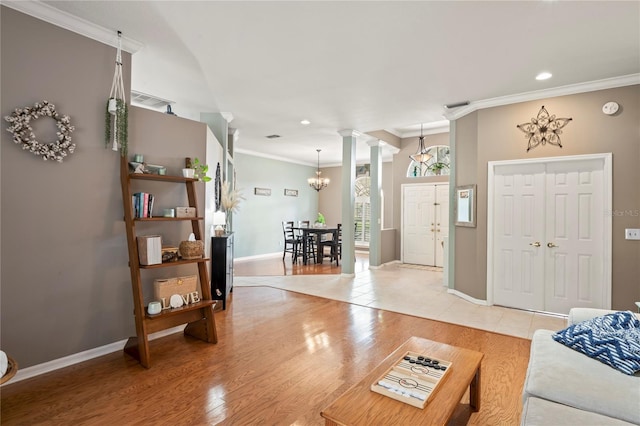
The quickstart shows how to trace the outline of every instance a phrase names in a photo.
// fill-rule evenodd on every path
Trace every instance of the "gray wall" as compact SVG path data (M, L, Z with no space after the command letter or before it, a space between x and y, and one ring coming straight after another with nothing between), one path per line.
M132 297L119 176L120 154L104 148L104 110L114 71L115 49L7 8L1 7L1 110L2 116L10 114L14 108L26 106L45 99L55 104L59 112L70 116L74 127L73 140L77 145L76 152L61 163L45 162L14 144L3 119L0 165L1 203L0 215L1 243L1 347L24 368L122 340L135 334ZM143 153L147 162L168 165L168 173L178 173L186 156L205 156L206 125L138 108L130 108L130 153ZM152 186L144 187L159 197L155 208L180 205L186 201L184 188L160 189ZM178 225L170 230L140 224L141 233L161 232L170 243L177 241L187 232ZM40 140L52 135L52 127L43 117L33 126ZM130 81L130 55L124 54L126 91ZM145 286L150 289L153 275L145 275Z
M240 204L238 213L234 215L233 226L236 258L279 252L283 250L283 235L281 221L315 220L318 212L318 193L307 184L307 178L315 176L316 168L235 152L234 163L237 179L237 187L240 188L245 199ZM271 196L260 196L253 193L255 187L271 189ZM298 189L298 197L284 196L284 189Z
M45 99L55 104L59 112L70 116L75 129L71 137L77 145L76 151L61 164L42 160L15 145L2 119L1 167L2 287L1 314L2 350L14 357L23 368L123 339L133 330L131 293L128 275L121 193L119 183L119 154L104 148L104 111L114 72L115 49L7 8L1 7L1 93L1 110L3 118L15 108L26 106ZM40 118L34 127L40 140L53 138L53 128L49 119ZM127 53L123 56L126 91L129 87L131 57Z
M456 121L457 184L478 184L477 215L478 224L476 228L456 228L455 250L455 289L479 299L486 299L487 183L487 161L613 152L613 210L621 213L613 215L612 280L612 305L614 309L635 309L634 301L640 301L640 242L624 240L624 228L640 228L640 138L640 87L638 85L552 98L480 110ZM550 145L540 146L526 153L527 141L515 125L526 122L536 115L543 104L551 115L574 118L565 128L561 137L563 149ZM613 116L605 116L601 110L603 104L613 100L621 104L621 111Z

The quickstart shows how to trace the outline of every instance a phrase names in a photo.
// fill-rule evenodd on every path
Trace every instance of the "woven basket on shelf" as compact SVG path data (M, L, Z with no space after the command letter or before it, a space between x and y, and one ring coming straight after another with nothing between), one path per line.
M200 240L195 241L182 241L179 246L180 255L182 259L186 259L186 260L202 258L204 253L204 243Z

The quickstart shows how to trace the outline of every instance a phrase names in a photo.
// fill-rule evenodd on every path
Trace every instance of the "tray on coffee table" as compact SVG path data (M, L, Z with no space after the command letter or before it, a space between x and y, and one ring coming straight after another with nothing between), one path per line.
M452 363L448 361L432 357L427 354L421 354L409 351L401 357L382 375L371 386L371 390L378 393L418 408L424 408L440 383L444 380L450 370Z

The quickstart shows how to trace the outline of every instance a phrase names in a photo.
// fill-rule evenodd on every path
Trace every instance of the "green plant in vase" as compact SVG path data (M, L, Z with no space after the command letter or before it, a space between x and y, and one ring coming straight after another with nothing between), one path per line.
M192 168L194 169L194 178L195 178L203 182L207 182L211 181L211 177L205 176L208 171L208 165L200 163L199 159L195 157L192 164Z
M114 151L120 150L121 156L126 157L128 150L128 106L124 100L115 98L110 98L106 104L105 113L105 143L107 147L111 144Z
M428 170L432 172L436 175L440 175L442 174L442 170L450 168L449 167L449 165L445 163L440 162L436 162L428 166L427 169Z

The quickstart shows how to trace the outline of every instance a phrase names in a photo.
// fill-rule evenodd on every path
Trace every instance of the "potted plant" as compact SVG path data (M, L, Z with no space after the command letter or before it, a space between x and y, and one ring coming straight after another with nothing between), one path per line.
M197 179L203 182L207 182L211 181L211 178L205 175L208 171L208 165L202 163L195 157L192 163L189 158L187 161L187 168L182 169L183 175L184 177Z
M113 151L120 151L122 157L126 157L128 150L128 107L126 99L122 69L121 40L122 33L118 30L118 45L116 57L116 63L113 81L109 96L105 110L105 141L107 148L111 142Z
M112 143L112 150L117 151L119 146L122 157L126 156L128 151L128 106L123 99L114 98L110 98L107 103L105 111L105 143L107 147Z
M197 159L199 158L194 158L193 165L192 163L192 167L194 170L194 178L195 178L203 182L207 182L211 181L211 177L205 176L208 171L208 165L202 163Z
M441 162L437 162L432 164L426 169L431 171L436 175L441 175L443 169L449 168L449 165L445 163Z
M323 217L322 213L318 213L318 215L314 225L316 227L324 227L326 226L326 222L324 216Z

